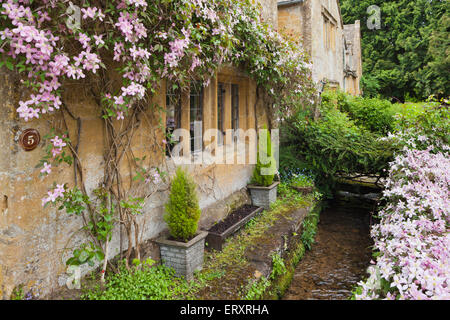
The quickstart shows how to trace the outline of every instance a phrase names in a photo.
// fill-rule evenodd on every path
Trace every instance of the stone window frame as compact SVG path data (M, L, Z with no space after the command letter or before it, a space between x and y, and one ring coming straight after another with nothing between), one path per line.
M178 127L186 130L191 131L191 123L190 119L191 113L190 107L191 101L191 90L190 85L187 90L180 90L180 121L179 119L180 126ZM162 113L162 122L164 125L163 131L167 133L167 105L168 99L167 94L169 90L170 82L169 80L162 80L161 83L160 90L162 94L158 100L161 105L162 103L161 110L162 108L165 112ZM200 96L202 116L202 129L204 133L205 105L205 89L201 82L196 81L201 87L200 92L201 90ZM193 156L201 150L191 150L191 142L192 138L184 142L182 136L180 142L175 142L175 144L179 143L183 143L183 151L187 150L189 154ZM165 146L166 157L170 157L170 152L173 146L168 148L167 143ZM189 155L181 154L181 156L189 156ZM202 142L202 149L204 145Z
M224 132L231 129L240 129L245 131L250 128L255 128L254 106L249 103L250 99L250 85L251 79L247 76L242 75L237 72L231 74L229 70L228 72L218 73L218 82L222 84L225 90L224 97L224 119L223 128ZM237 97L239 106L238 111L235 115L233 125L233 120L232 107L233 103L232 98L232 88L233 84L238 91ZM234 137L225 137L224 144L230 144L235 141Z

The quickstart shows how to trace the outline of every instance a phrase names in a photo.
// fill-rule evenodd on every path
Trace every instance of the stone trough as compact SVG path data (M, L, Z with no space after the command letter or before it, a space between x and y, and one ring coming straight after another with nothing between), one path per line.
M216 251L221 251L224 243L226 239L238 231L243 226L254 217L258 214L263 211L263 207L259 207L248 215L228 228L224 231L220 233L208 231L208 236L206 237L206 241L208 244L208 248L218 250Z

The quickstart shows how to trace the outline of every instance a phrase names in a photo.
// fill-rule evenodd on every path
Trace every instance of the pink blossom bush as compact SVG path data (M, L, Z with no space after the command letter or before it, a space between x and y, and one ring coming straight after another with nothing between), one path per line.
M402 154L397 156L391 165L384 195L388 205L379 212L380 223L372 228L371 234L375 241L375 248L378 252L376 264L368 269L370 276L368 280L360 282L361 292L355 295L355 299L450 299L450 236L449 232L450 218L450 176L449 172L450 164L448 153L432 152L434 146L430 146L424 150L411 149L405 148ZM418 137L422 142L429 138Z
M122 76L122 88L134 89L115 92L110 99L103 91L102 105L109 117L122 118L134 104L147 98L147 93L152 94L160 79L166 78L185 86L193 78L200 78L206 86L217 69L224 64L245 65L248 73L273 96L277 96L281 106L293 103L292 98L309 94L312 87L309 80L310 70L306 55L301 45L288 41L261 20L259 8L250 0L223 0L155 1L150 4L143 0L119 0L107 5L99 1L92 1L89 7L85 1L23 0L6 0L1 3L0 45L3 61L8 67L15 68L25 76L23 83L32 91L29 99L20 102L17 110L20 117L26 121L38 118L61 107L61 89L65 79L80 80L99 73L112 53L113 60L120 63L118 69ZM80 21L75 21L78 9ZM276 87L285 92L272 91Z

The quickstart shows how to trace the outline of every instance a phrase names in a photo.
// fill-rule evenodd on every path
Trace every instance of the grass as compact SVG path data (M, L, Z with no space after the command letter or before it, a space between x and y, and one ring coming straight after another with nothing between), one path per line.
M416 118L416 117L424 112L424 107L427 105L434 105L439 103L433 102L407 102L403 104L398 103L394 104L393 104L391 109L394 114L395 115L412 119Z
M305 175L299 174L298 175L294 175L291 180L291 186L297 187L301 188L314 187L314 181L309 177Z
M318 202L305 219L303 223L301 235L294 234L293 241L291 241L291 247L289 247L283 260L284 267L283 272L273 277L270 286L267 287L261 299L281 299L291 284L297 266L304 256L307 250L312 250L311 246L314 241L314 237L318 228L319 216L323 206ZM312 233L312 238L309 237ZM307 247L309 243L309 249Z

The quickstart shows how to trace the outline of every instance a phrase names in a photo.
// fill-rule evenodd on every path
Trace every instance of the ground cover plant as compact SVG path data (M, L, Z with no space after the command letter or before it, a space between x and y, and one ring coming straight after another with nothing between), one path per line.
M131 269L127 269L124 264L120 267L121 272L109 275L106 280L104 288L101 288L98 284L89 290L85 289L81 298L87 300L168 300L181 299L190 289L188 282L174 276L175 272L174 270L163 265L154 265L155 261L149 259L142 262L136 261Z

